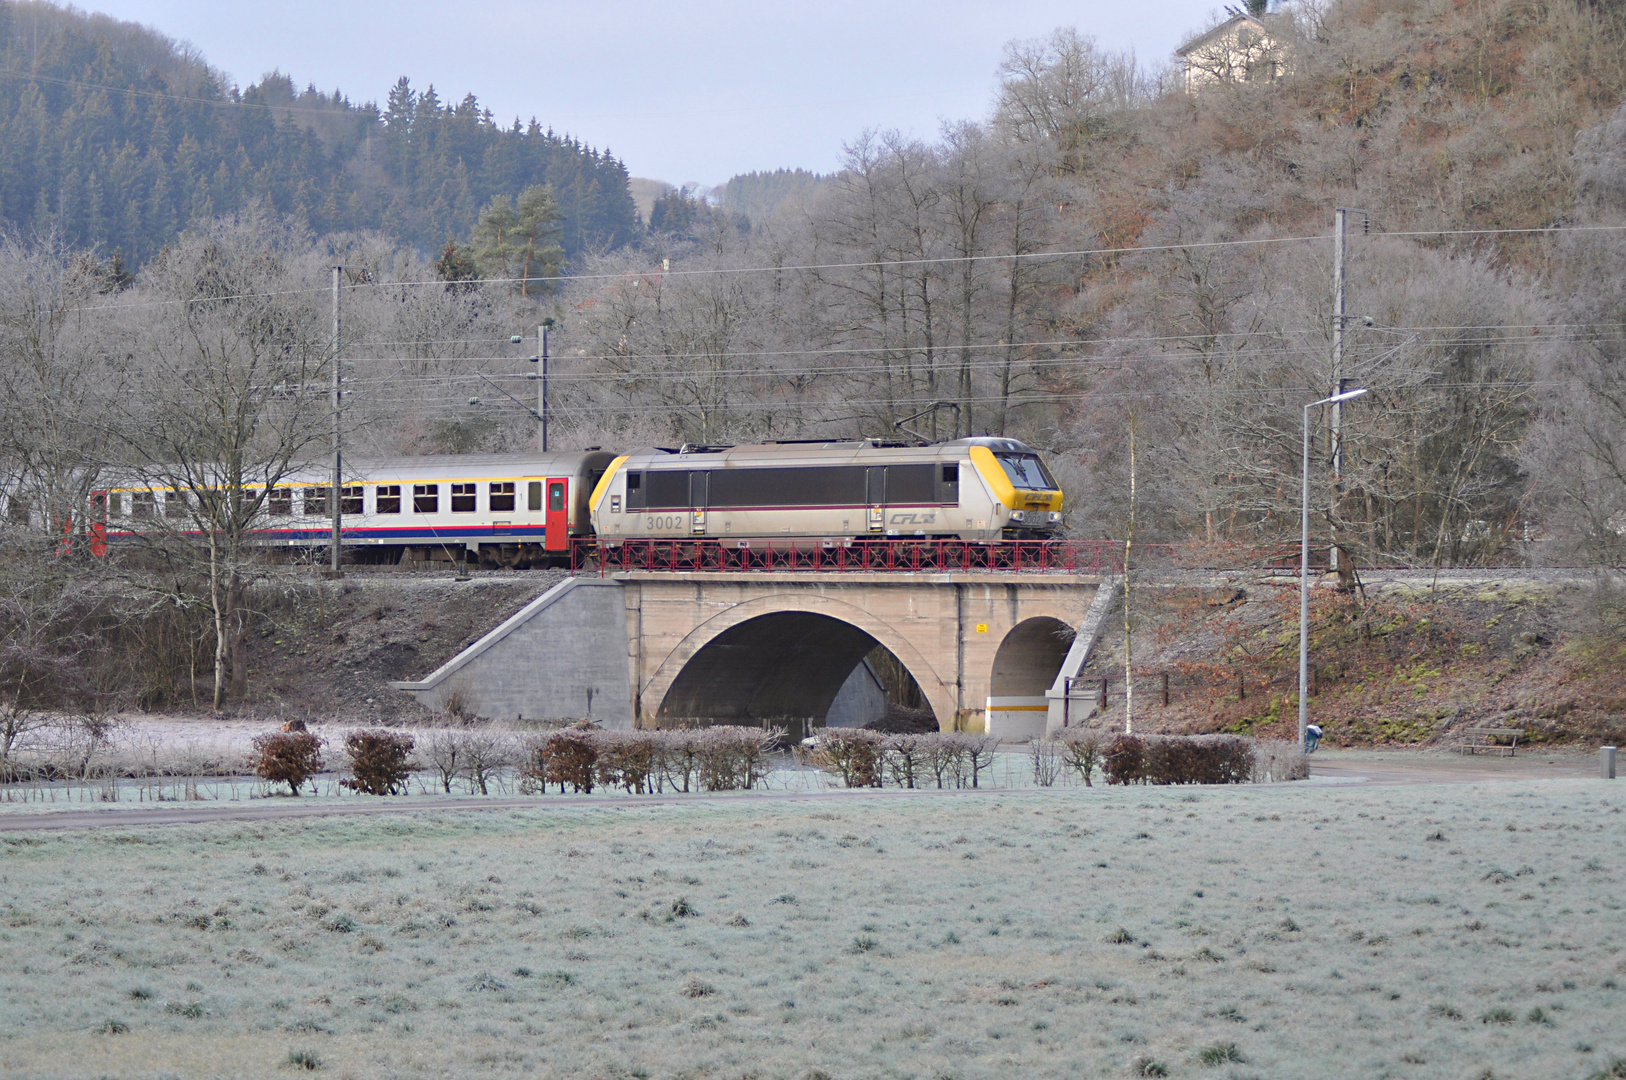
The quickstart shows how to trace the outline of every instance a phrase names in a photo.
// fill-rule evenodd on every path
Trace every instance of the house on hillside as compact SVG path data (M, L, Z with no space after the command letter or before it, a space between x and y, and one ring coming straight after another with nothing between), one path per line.
M1260 18L1233 8L1225 21L1192 39L1175 51L1183 67L1183 83L1186 93L1196 93L1210 85L1226 82L1274 81L1286 75L1290 58L1288 42L1274 33L1268 24L1271 16Z

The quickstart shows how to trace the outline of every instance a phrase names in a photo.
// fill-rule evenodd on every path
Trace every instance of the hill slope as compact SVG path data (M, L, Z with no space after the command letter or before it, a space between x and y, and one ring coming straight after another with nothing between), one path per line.
M148 258L190 221L266 203L320 233L374 228L429 251L470 232L480 211L495 195L512 197L531 184L552 184L563 212L561 239L567 254L626 243L639 229L624 166L611 155L531 123L502 129L472 95L455 104L441 102L432 87L418 94L404 77L391 89L385 105L354 104L339 91L297 90L288 77L274 74L241 91L199 57L147 28L44 3L0 3L0 222L23 231L58 232L72 244L120 250L132 264Z

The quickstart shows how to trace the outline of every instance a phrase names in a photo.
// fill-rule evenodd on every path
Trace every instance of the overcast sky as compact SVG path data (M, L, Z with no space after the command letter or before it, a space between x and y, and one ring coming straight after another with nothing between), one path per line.
M433 83L444 102L472 92L504 123L531 117L617 154L635 176L713 186L740 172L786 166L827 172L838 166L842 145L866 128L894 128L930 139L944 120L982 118L988 112L1001 48L1011 38L1039 36L1060 25L1075 25L1110 49L1134 48L1144 60L1164 61L1185 35L1202 27L1215 5L1209 0L1142 0L1137 4L1044 0L824 0L818 3L757 0L578 2L499 0L460 4L411 0L285 0L256 4L193 0L78 0L79 7L143 23L197 46L212 64L245 86L273 68L327 91L340 87L353 101L380 100L402 74L420 90Z

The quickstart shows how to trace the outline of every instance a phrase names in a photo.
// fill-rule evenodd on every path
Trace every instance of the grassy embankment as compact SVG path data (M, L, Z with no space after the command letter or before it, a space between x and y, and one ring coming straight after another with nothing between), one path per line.
M1521 728L1531 743L1593 745L1626 737L1626 644L1601 610L1590 584L1520 579L1431 582L1375 581L1353 595L1319 587L1312 598L1312 714L1332 745L1455 745L1464 727L1487 725ZM1138 726L1171 731L1225 731L1291 739L1297 727L1298 589L1295 577L1234 574L1200 586L1145 583L1135 593ZM1085 684L1106 675L1112 699L1107 719L1121 715L1123 633L1120 615L1108 627L1084 675ZM1161 705L1161 673L1170 673L1170 704Z

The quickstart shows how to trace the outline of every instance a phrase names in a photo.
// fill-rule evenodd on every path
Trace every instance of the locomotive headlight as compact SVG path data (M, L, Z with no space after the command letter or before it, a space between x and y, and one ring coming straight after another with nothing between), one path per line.
M1059 524L1062 520L1062 513L1059 511L1051 511L1048 516L1049 520L1051 524Z
M1010 520L1014 522L1022 522L1026 520L1026 515L1024 511L1018 510L1012 510L1010 514Z

